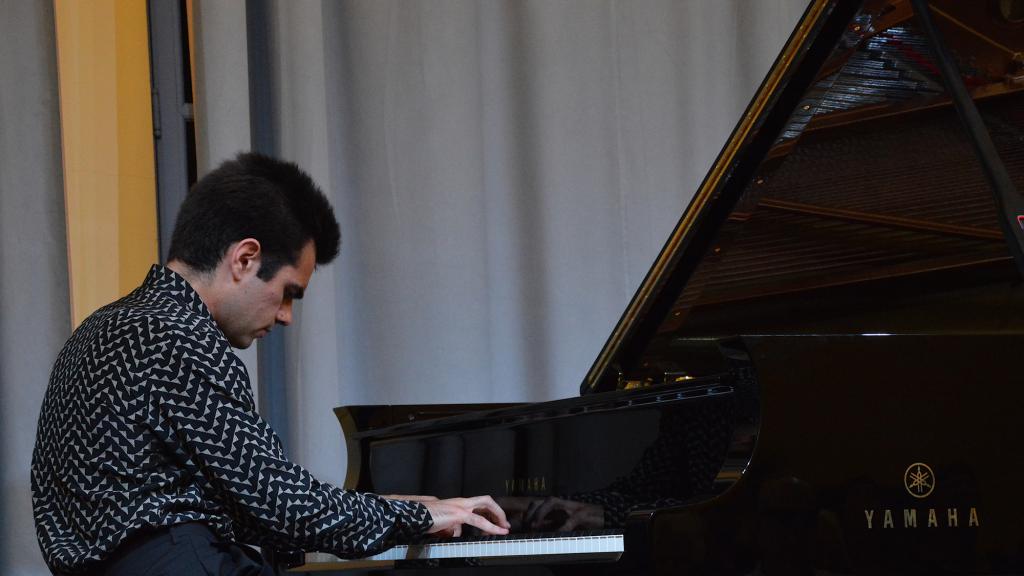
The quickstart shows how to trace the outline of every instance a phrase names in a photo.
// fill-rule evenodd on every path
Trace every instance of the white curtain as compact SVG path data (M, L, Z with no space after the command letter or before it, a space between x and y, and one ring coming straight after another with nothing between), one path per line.
M343 404L539 401L576 395L580 382L806 5L806 0L744 1L400 1L269 1L269 44L271 84L276 152L308 169L333 200L344 233L340 259L315 274L294 326L286 330L287 443L294 457L327 481L342 482L345 468L340 430L329 408Z
M0 480L0 575L48 574L36 541L31 509L29 472L38 412L53 361L71 330L68 284L54 28L52 2L0 1L0 214Z

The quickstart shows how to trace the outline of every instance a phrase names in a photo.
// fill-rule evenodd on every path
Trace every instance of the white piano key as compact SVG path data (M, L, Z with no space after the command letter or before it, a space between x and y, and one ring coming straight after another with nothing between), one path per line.
M397 546L384 552L355 562L386 562L406 560L455 559L463 558L472 559L484 558L498 561L502 558L516 558L528 560L532 556L548 561L571 561L574 556L592 560L602 560L615 561L624 550L624 541L621 533L596 536L574 536L534 539L528 537L465 542L455 541L416 545ZM294 571L322 570L329 564L331 569L344 570L346 561L326 553L309 553L307 557L307 564Z

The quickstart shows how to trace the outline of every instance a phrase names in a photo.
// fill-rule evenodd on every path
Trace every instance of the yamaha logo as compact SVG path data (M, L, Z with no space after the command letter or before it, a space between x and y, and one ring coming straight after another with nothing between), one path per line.
M868 508L864 510L865 526L867 530L909 528L978 528L980 524L979 512L975 506L954 505L946 507L930 507L926 508L906 507L901 508L891 507ZM906 468L903 479L905 489L914 499L924 499L932 494L936 486L936 477L930 466L921 462L915 462Z
M935 477L931 468L926 464L918 462L910 465L906 470L904 474L904 484L909 494L916 498L926 498L932 493L935 487Z

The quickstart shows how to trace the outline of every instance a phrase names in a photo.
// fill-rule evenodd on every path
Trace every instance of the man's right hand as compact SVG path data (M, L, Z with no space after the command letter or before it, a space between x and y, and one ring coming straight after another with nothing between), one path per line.
M471 525L486 534L503 535L508 533L510 526L503 511L490 496L477 496L475 497L425 501L421 502L429 511L433 520L433 526L427 532L445 537L461 537L463 525Z

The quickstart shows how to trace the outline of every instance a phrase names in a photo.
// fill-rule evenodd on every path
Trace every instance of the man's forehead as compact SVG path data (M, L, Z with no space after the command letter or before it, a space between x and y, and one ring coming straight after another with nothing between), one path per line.
M309 273L311 274L316 264L316 252L315 245L311 239L310 241L306 243L300 252L296 264L297 268L301 271L308 269Z

